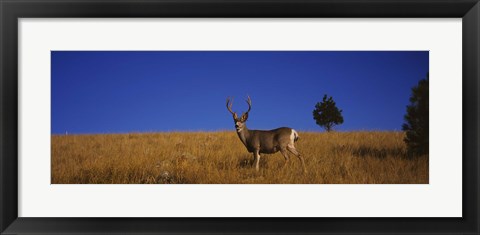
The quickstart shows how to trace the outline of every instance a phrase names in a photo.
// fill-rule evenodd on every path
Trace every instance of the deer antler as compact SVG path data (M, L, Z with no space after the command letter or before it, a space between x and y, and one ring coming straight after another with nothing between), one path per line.
M236 115L236 113L231 110L233 109L231 109L233 104L233 100L232 103L230 97L228 97L227 100L226 105L228 110L232 115Z
M248 110L245 112L248 113L251 109L251 100L249 96L247 96L247 100L246 101L249 106Z

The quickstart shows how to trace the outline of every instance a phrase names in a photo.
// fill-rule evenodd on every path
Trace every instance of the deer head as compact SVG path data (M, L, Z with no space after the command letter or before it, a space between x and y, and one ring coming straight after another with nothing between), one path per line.
M235 126L238 132L242 131L245 126L245 122L246 122L248 118L248 114L251 108L251 100L249 96L248 96L246 101L249 107L247 111L242 113L241 117L239 118L237 114L237 113L232 111L233 99L227 98L227 101L226 105L228 110L232 115L234 120Z

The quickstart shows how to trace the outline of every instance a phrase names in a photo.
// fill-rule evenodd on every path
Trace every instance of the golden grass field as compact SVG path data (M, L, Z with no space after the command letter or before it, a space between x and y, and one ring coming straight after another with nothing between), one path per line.
M283 167L285 158L279 153L262 155L259 173L252 167L253 157L245 148L234 131L222 132L180 132L121 134L76 135L52 135L51 180L53 184L223 184L429 184L429 156L410 158L405 155L406 147L403 141L404 132L333 132L329 133L299 132L300 138L295 147L304 157L308 173L302 173L300 161L290 153L289 165Z

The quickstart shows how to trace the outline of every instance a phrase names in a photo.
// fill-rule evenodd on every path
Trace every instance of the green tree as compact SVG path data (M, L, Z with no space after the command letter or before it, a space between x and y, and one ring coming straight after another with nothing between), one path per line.
M417 86L413 86L410 102L406 109L406 115L404 116L405 122L402 126L402 130L404 130L406 134L404 140L407 145L407 150L410 155L421 155L429 153L429 75L427 72L426 78L419 81Z
M327 132L330 132L334 126L338 125L343 123L344 121L342 114L342 110L339 110L336 106L336 104L332 97L328 97L325 93L322 102L318 102L315 106L315 108L313 111L313 117L317 125L324 127Z

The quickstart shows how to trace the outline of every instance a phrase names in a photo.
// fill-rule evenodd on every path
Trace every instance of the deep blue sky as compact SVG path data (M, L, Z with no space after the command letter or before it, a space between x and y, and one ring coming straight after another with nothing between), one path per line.
M429 67L429 51L404 52L400 51L387 52L283 51L225 51L221 52L205 51L98 52L90 51L51 51L52 73L52 134L75 133L122 133L133 132L234 130L233 120L225 105L226 96L235 96L233 109L240 113L248 108L244 100L247 94L251 96L253 105L247 124L250 129L271 129L287 125L298 130L323 131L315 122L312 115L315 103L321 101L324 94L332 95L339 108L343 110L344 124L335 129L340 131L363 130L400 130L412 87L427 74Z

